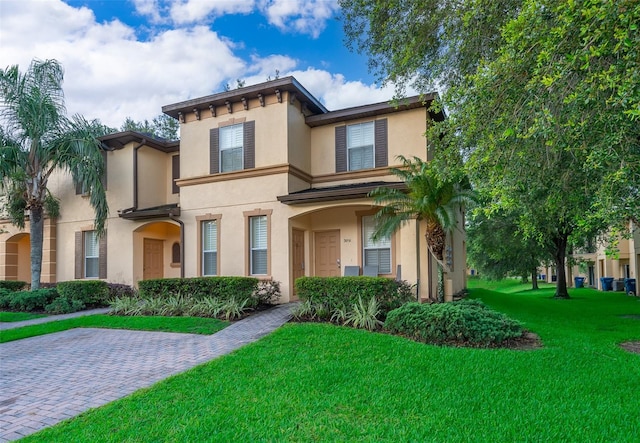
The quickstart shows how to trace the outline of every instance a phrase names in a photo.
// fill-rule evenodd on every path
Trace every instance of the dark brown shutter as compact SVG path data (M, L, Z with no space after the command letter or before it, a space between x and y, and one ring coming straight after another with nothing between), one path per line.
M175 194L179 193L179 188L176 183L176 180L180 178L180 166L179 155L176 155L172 157L172 193Z
M347 159L346 126L339 126L335 128L335 156L336 172L343 172L347 170Z
M250 169L255 168L255 121L249 121L244 123L243 128L243 140L244 162L244 169Z
M78 195L82 194L82 189L83 187L81 182L77 182L75 186L75 194Z
M105 230L103 234L99 239L99 273L98 277L101 279L107 279L107 231Z
M103 150L101 152L103 160L103 169L104 167L103 174L101 180L103 187L106 192L107 188L107 152Z
M381 119L375 121L375 135L374 133L375 141L375 167L384 167L388 166L388 150L387 119Z
M219 173L219 128L214 128L210 130L210 174L215 174Z
M75 234L75 265L74 278L79 279L83 278L83 233L84 232L78 231Z

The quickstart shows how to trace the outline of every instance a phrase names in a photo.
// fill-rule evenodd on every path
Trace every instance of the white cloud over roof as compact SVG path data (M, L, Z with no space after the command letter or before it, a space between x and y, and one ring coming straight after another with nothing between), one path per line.
M335 1L314 0L307 2L299 0L217 1L178 0L170 3L162 0L133 0L137 13L146 16L150 23L162 23L170 13L173 21L184 20L186 25L149 27L151 31L143 39L138 36L138 30L117 19L99 22L88 7L72 7L60 0L35 1L31 0L2 0L0 23L0 67L17 64L25 71L33 58L59 60L65 68L65 95L69 113L79 113L90 119L98 118L107 125L119 127L127 116L136 120L151 119L160 113L164 105L219 92L228 81L233 87L236 79L244 79L247 85L263 82L278 70L280 76L293 75L330 110L387 100L394 94L392 88L381 89L358 81L347 81L342 74L311 67L301 67L297 60L285 54L253 54L247 59L241 57L236 49L240 44L212 30L207 17L223 14L242 13L257 8L265 14L273 25L294 32L299 29L321 29L335 11Z

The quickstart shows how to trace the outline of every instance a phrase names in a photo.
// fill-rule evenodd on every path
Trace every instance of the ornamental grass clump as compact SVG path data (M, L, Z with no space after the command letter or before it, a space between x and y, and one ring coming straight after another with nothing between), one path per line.
M457 302L436 304L429 304L409 303L389 313L383 327L390 332L400 334L421 342L440 345L461 345L479 347L490 347L497 346L508 340L520 338L524 335L525 330L521 324L501 313L491 310L478 300L465 300Z

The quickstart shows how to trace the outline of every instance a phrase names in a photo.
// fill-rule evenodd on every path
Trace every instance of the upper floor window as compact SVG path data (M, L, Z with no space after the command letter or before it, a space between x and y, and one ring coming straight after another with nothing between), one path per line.
M216 174L222 172L229 172L255 168L255 121L245 121L210 129L210 174Z
M366 122L347 126L347 148L348 170L352 171L356 170L374 168L374 122Z
M243 169L243 123L233 125L220 128L220 172L229 172Z
M342 172L384 167L388 166L388 140L387 119L376 119L378 120L349 125L340 125L335 127L335 162L336 172Z
M375 230L375 220L373 216L362 216L363 248L363 262L364 266L376 266L378 269L378 274L391 274L392 263L391 252L391 237L386 237L373 241L373 234Z

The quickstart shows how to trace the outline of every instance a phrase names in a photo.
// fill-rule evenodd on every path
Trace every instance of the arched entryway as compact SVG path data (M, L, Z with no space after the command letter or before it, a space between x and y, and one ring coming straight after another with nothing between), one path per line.
M146 223L133 231L133 267L134 281L147 279L180 277L180 269L182 265L182 258L180 254L180 228L178 224L166 221Z
M31 282L30 259L30 235L27 233L19 233L6 240L5 245L5 249L3 253L4 257L4 270L3 275L6 280L18 280L27 282Z

